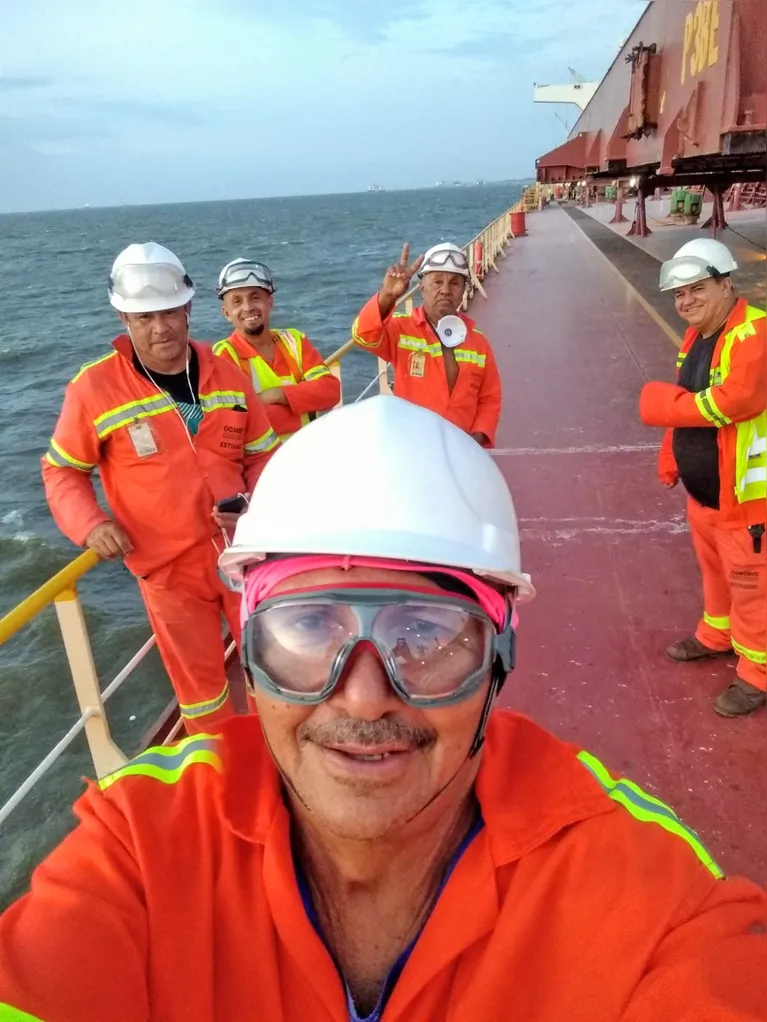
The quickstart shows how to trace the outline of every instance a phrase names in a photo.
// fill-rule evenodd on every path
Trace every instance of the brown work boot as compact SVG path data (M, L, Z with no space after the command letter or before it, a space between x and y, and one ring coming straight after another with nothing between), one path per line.
M733 653L732 648L724 650L716 650L702 644L696 637L692 636L675 642L665 650L672 660L679 662L688 662L705 658L727 656Z
M767 701L767 693L741 679L736 677L732 684L719 695L714 703L714 709L719 715L730 718L747 715L764 705Z

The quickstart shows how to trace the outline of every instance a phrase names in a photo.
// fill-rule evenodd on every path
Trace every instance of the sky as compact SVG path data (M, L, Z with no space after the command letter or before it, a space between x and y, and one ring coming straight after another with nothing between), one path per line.
M499 180L533 177L535 158L564 141L567 131L557 115L573 124L576 108L532 104L532 85L570 82L570 67L589 80L600 80L647 4L645 0L124 0L115 4L104 0L37 0L33 3L0 0L0 212L75 207L360 191L374 182L388 189L430 186L440 179Z

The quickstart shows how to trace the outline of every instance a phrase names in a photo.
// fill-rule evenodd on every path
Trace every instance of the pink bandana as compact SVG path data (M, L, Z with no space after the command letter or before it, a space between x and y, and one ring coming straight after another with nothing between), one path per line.
M478 603L499 629L505 621L506 605L504 597L491 586L468 572L436 565L419 564L381 558L328 555L300 555L293 557L258 563L251 566L245 571L241 616L243 626L258 604L270 596L278 584L287 579L307 571L335 567L347 569L359 566L422 573L438 572L455 578L468 587L475 595ZM512 626L516 629L518 618L515 609L512 618Z

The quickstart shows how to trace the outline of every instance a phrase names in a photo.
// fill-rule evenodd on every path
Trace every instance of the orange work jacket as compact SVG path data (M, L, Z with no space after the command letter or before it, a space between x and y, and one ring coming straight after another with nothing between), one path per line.
M279 441L268 421L265 410L241 372L200 343L192 342L199 361L199 394L203 415L197 434L191 438L173 400L134 368L130 338L121 334L113 343L113 352L83 367L67 386L63 406L42 466L46 496L56 524L71 541L82 547L93 528L111 518L97 502L90 475L96 467L115 521L127 532L135 550L125 558L125 565L137 576L149 575L201 541L222 535L211 516L214 503L242 492L249 493ZM145 423L151 431L150 447L136 448L135 427Z
M359 347L373 352L393 366L395 395L432 410L468 433L483 433L489 442L483 446L494 447L501 406L501 381L490 343L467 315L459 314L467 326L467 336L460 346L453 349L459 371L452 393L448 389L442 345L421 306L412 313L394 312L382 321L377 294L362 309L352 326L352 338Z
M739 462L747 469L749 461L739 458L739 429L743 440L743 425L749 434L759 417L767 417L767 320L763 311L749 307L742 297L736 303L718 339L711 362L711 386L697 395L675 384L655 381L646 383L641 391L639 409L641 419L646 425L666 427L659 456L658 473L662 482L673 483L679 479L672 445L673 427L717 427L720 485L719 520L724 527L735 529L765 522L765 500L761 493L757 499L738 500L736 485ZM690 326L684 335L677 362L677 375L688 352L700 334ZM723 355L727 363L724 375Z
M383 1010L382 1022L700 1022L764 1022L767 967L767 899L757 886L741 879L722 879L697 840L667 808L632 785L614 780L598 761L569 747L524 717L497 709L491 719L475 789L485 825L467 847L448 879ZM58 1022L348 1022L345 987L301 900L292 856L290 816L257 717L226 721L221 737L195 736L174 747L148 751L78 799L75 809L81 823L35 871L30 892L0 916L0 1018L6 1021Z
M275 344L273 361L267 361L257 348L235 331L227 338L215 343L213 347L215 354L228 358L248 375L257 393L272 387L283 387L288 405L272 404L265 405L269 421L281 440L285 440L309 421L312 414L333 409L341 400L341 384L325 364L323 358L305 335L294 329L282 331L271 331Z

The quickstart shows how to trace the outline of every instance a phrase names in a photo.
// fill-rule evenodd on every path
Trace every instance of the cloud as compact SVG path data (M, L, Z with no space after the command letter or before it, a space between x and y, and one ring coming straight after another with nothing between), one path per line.
M36 0L35 5L10 4L4 14L4 49L0 92L6 102L0 125L5 182L0 200L8 209L104 203L157 202L364 189L373 180L388 188L418 186L451 176L463 179L526 177L533 172L535 158L562 141L563 129L552 108L532 104L533 82L569 81L569 65L591 80L602 76L644 7L644 0L467 0L281 0L266 5L242 0L132 0L130 5L81 0L63 10L59 0Z
M300 25L302 33L311 34L312 27L330 26L341 35L351 40L369 43L377 43L385 40L388 26L404 19L416 23L422 18L421 9L423 0L388 0L384 4L370 0L283 0L256 10L250 0L226 0L220 8L234 18L245 17L256 23L289 26L294 30Z
M63 106L85 111L109 120L128 118L150 121L181 128L201 126L205 120L199 110L186 103L172 103L144 101L128 98L110 98L98 99L90 98L66 99L61 102Z
M6 76L0 75L0 92L6 92L18 90L25 90L41 88L51 85L54 82L50 78L35 76L15 75L17 76L10 75Z
M52 142L67 142L100 138L106 137L109 133L105 125L88 118L64 118L44 115L31 118L25 115L0 114L0 147L12 147L16 145L32 146Z

